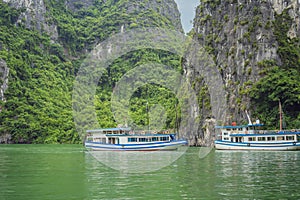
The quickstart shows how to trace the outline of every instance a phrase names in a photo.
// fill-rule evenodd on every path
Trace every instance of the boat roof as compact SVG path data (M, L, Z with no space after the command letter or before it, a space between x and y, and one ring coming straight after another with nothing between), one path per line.
M105 134L106 136L111 137L115 136L122 137L161 137L165 136L166 137L172 135L176 135L174 134L155 134L147 133L145 134Z
M232 125L220 126L215 126L215 128L224 129L228 129L239 128L254 127L260 127L265 125L263 124L249 124L245 125L235 125L237 126Z
M119 128L108 128L98 129L88 130L85 132L90 133L94 133L106 131L129 131L132 129L129 127L121 127Z
M279 132L277 133L275 132L271 133L273 132L267 133L258 133L250 134L240 133L234 134L230 134L231 137L248 136L250 137L255 136L277 136L292 135L300 134L300 132L293 132L289 131L287 132L281 131L283 132Z

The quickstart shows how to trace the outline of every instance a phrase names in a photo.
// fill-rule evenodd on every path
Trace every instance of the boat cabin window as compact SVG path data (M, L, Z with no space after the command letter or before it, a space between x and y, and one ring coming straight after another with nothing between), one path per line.
M139 142L148 142L148 138L139 138Z
M275 137L273 136L271 137L267 137L267 140L270 141L275 141Z
M298 134L297 137L297 141L300 141L300 134Z
M119 142L118 138L108 138L108 143L111 144L118 144Z
M160 141L168 141L170 139L167 137L160 137Z
M137 142L137 138L128 138L128 142Z
M294 136L286 136L286 140L294 140Z
M235 142L242 142L242 137L235 137Z
M258 137L258 141L266 141L266 137Z
M277 136L277 139L278 141L285 140L284 136Z
M256 137L248 137L248 141L256 141Z
M152 141L158 141L159 140L158 137L152 137Z
M224 136L229 134L227 133L229 132L224 132L223 134Z
M224 140L229 140L229 138L228 137L224 137Z
M97 138L99 137L95 138L92 140L95 142L103 143L106 143L106 138Z

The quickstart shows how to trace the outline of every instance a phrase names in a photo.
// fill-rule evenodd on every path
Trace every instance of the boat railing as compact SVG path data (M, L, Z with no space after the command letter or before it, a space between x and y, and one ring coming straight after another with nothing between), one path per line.
M140 135L155 134L168 134L172 133L171 130L159 130L161 131L153 130L146 130L148 131L142 130L133 130L129 132L129 135Z
M286 133L293 133L300 132L300 129L291 129L289 130L257 130L253 133L258 134L271 134Z
M239 131L241 130L237 131L233 131L230 133L234 135L237 134L277 134L282 133L280 134L285 133L299 133L300 135L300 129L292 129L288 130L247 130Z

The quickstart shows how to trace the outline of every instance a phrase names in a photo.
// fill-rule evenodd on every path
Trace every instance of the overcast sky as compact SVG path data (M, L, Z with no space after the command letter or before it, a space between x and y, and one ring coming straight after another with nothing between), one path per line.
M181 19L183 28L185 32L189 32L190 31L192 27L192 23L195 15L195 8L200 4L200 0L175 0L176 4L177 3L179 10L181 13Z

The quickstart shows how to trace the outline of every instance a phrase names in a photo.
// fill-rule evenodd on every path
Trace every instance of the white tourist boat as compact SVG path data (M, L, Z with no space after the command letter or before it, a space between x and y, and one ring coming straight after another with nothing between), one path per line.
M300 150L300 130L287 130L275 131L259 130L264 125L257 123L253 124L238 126L234 125L228 126L216 126L216 128L221 129L221 134L219 140L215 140L215 148L221 150L274 150L278 151L289 150Z
M282 111L281 104L279 101L279 111L280 125L279 130L262 130L263 124L262 125L258 119L255 123L252 123L250 118L246 110L246 114L248 119L248 125L237 126L234 121L231 126L216 126L217 129L221 129L221 134L217 140L215 140L215 148L221 150L264 150L279 151L300 150L300 130L282 130L282 121L283 123L282 115Z
M150 131L145 132L143 131L132 131L131 128L107 128L105 129L100 129L88 130L84 143L86 148L91 150L114 151L146 151L169 150L176 150L179 146L188 145L186 140L176 140L176 134L170 133L167 131L162 132Z

